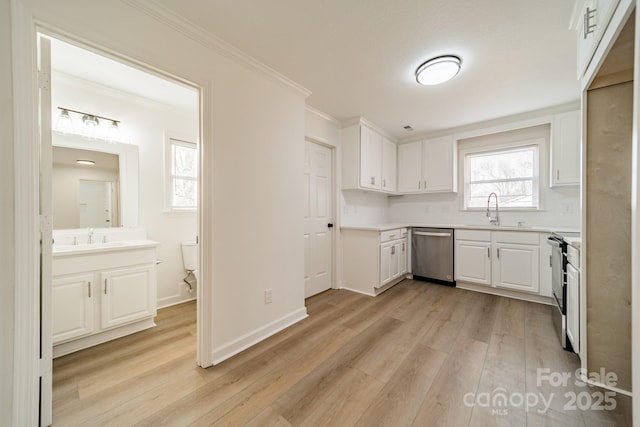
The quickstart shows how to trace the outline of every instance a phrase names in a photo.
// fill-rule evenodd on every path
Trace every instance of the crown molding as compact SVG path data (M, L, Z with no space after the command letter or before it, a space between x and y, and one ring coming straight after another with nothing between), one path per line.
M342 127L342 123L338 120L332 116L317 109L307 104L305 104L305 110L321 118L330 122L338 127Z
M188 20L182 17L177 16L173 11L153 0L122 0L123 2L154 19L164 25L178 32L199 44L223 56L260 73L268 77L286 87L292 90L299 95L305 98L311 95L311 91L307 89L273 69L259 61L227 42L212 34L203 28Z

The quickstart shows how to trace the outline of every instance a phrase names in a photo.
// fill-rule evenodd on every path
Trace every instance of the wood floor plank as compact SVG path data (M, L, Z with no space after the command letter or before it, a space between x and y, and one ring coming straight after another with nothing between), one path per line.
M287 420L269 406L266 408L254 418L247 423L244 427L294 427Z
M472 407L464 405L464 398L467 393L476 393L482 372L488 344L465 336L459 335L443 366L439 371L424 400L412 425L417 427L430 425L445 426L468 426L471 417Z
M358 421L356 425L360 427L379 426L398 427L411 425L430 388L437 373L447 358L447 354L430 348L423 345L417 344L398 368L395 374L374 399Z

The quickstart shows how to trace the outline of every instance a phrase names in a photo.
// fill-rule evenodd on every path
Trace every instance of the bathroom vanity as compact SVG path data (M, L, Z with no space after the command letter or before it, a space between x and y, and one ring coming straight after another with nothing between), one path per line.
M73 244L54 246L53 255L53 270L52 293L53 311L52 328L54 349L53 353L54 357L60 356L155 326L154 319L156 312L156 252L157 242L144 239L87 244Z

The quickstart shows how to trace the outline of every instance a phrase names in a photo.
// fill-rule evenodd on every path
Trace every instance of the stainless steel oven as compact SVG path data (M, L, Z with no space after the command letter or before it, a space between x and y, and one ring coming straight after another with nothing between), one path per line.
M564 235L569 236L579 236L579 233L561 233L563 234L554 233L547 241L552 247L551 263L552 271L552 290L554 306L552 312L553 322L563 348L572 351L571 344L567 337L566 303L567 299L567 284L566 280L567 270L567 244L563 237Z

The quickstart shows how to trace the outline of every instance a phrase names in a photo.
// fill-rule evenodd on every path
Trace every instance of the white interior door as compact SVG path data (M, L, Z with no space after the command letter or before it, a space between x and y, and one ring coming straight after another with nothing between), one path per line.
M41 257L40 268L40 379L40 426L48 426L52 424L52 242L52 178L51 97L51 53L50 40L39 36L39 70L38 74L39 86L40 124L39 197Z
M333 227L331 218L333 213L332 198L332 149L305 140L304 178L305 183L304 249L305 253L305 298L332 288L332 253Z

